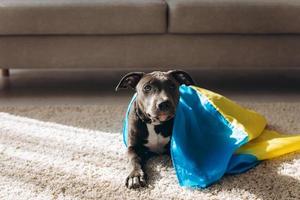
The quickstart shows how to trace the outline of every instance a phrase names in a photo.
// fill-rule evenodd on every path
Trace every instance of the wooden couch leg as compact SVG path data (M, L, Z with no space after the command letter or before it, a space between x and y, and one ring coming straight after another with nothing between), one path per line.
M9 69L4 69L0 70L2 71L2 76L5 77L9 77Z

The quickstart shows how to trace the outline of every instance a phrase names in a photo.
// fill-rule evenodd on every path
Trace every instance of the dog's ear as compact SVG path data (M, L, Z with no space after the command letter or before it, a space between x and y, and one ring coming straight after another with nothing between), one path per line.
M131 87L129 88L135 89L136 86L140 80L144 75L146 73L142 72L133 72L126 74L120 81L118 84L115 89L117 91L119 89L125 89Z
M195 85L194 81L193 80L190 75L186 72L182 70L171 70L166 73L168 73L175 78L175 79L181 86L182 84L189 85Z

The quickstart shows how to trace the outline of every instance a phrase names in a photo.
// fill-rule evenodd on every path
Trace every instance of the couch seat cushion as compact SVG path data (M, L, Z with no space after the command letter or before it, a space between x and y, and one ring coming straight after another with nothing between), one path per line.
M7 34L127 34L150 33L164 33L166 30L166 14L167 10L166 3L162 0L3 0L0 4L0 34L4 35Z
M252 33L300 33L300 0L167 0L169 7L169 31L173 33Z

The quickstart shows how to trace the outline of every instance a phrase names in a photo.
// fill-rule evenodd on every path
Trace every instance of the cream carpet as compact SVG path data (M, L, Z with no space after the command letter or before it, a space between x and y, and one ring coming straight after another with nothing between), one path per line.
M121 131L121 123L125 110L125 106L98 106L80 106L0 107L0 199L133 199L264 199L300 199L300 153L289 154L280 158L264 162L257 167L244 174L224 177L220 182L207 189L185 189L178 186L175 174L170 160L167 156L163 156L151 159L147 168L150 179L148 188L137 190L127 190L123 184L127 174L126 165L125 149L122 143ZM300 103L261 103L257 104L249 103L245 105L265 115L270 122L272 128L289 133L300 133Z

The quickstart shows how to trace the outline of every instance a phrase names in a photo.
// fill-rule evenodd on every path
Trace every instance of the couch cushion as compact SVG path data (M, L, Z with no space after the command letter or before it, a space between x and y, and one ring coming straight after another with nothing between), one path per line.
M169 31L173 33L300 33L300 1L296 0L167 0L169 7Z
M217 34L209 35L204 34L196 35L164 34L148 34L146 35L126 35L80 36L37 36L33 37L23 36L0 37L0 66L11 68L21 68L25 69L32 68L55 69L66 68L73 69L77 68L86 69L97 69L101 68L110 70L114 69L131 70L149 70L165 68L206 69L216 69L223 73L225 68L229 68L238 70L249 69L255 69L259 71L265 69L272 71L280 69L297 69L300 73L300 37L295 34L279 35L281 34L263 35L221 35ZM296 87L296 83L292 86Z
M0 6L0 34L125 34L148 33L164 33L166 30L166 11L167 13L166 3L162 0L2 0Z

